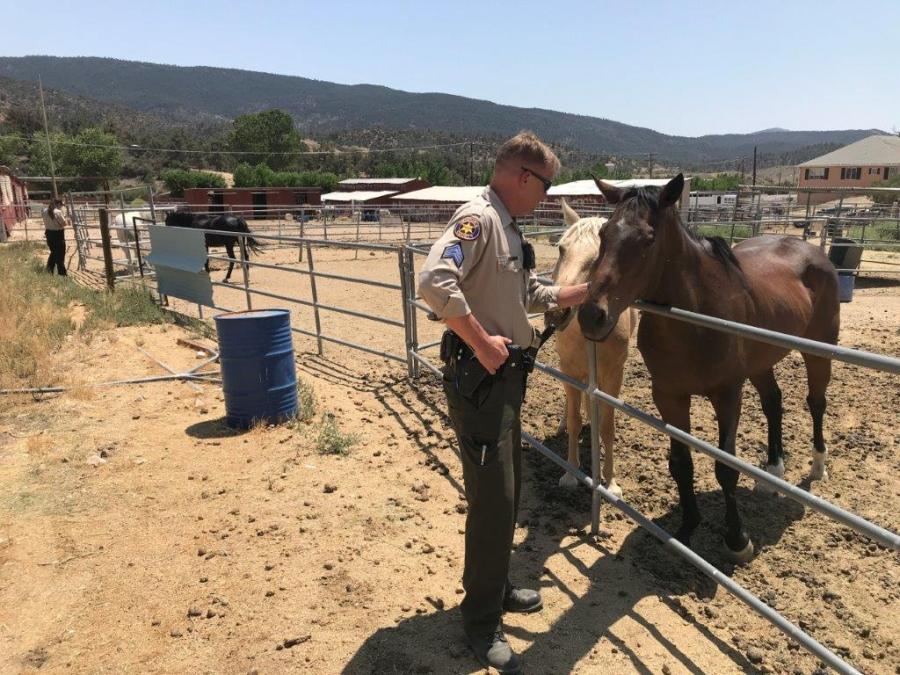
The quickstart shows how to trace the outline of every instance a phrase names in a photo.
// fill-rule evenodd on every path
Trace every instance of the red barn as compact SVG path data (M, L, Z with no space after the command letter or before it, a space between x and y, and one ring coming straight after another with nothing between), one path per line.
M250 187L248 188L189 188L185 190L185 200L193 212L228 212L251 218L276 218L279 211L290 211L309 206L321 206L322 189L318 187Z
M24 221L27 217L28 192L24 182L12 174L11 170L4 166L0 166L0 221L4 224L7 234L11 233L14 225Z

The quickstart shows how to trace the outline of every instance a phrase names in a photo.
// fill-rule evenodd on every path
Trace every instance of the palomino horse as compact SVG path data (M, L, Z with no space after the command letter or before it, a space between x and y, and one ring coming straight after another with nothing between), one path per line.
M169 226L242 233L250 233L250 229L244 219L238 216L197 214L187 211L171 211L166 215L165 224ZM225 246L229 262L228 269L223 281L227 283L233 270L235 260L234 247L238 240L237 236L215 233L205 233L205 240L206 248ZM253 237L245 237L245 245L242 249L242 260L246 260L251 249L254 253L260 254L261 250ZM207 259L205 271L209 272L209 263Z
M562 200L563 215L568 228L559 241L559 257L553 272L554 285L569 286L586 282L591 268L598 255L600 240L599 233L607 219L596 217L582 218ZM604 342L596 344L598 386L603 391L617 397L621 389L629 341L637 322L637 311L630 309L621 313L613 330ZM574 314L571 309L549 311L545 316L545 321L558 327L556 347L562 372L577 380L586 381L588 370L585 339L577 322L570 321ZM579 467L579 438L582 427L581 405L582 392L565 383L566 411L559 428L568 430L568 462ZM613 455L615 436L614 409L601 402L600 436L604 452L603 479L610 491L621 497L622 493L614 478ZM566 472L559 481L561 486L574 487L579 483L574 476Z
M603 341L614 329L620 316L637 298L832 344L836 343L840 324L836 271L821 250L793 237L761 236L746 240L731 249L722 238L697 238L682 225L675 205L685 182L680 174L662 188L619 189L597 180L597 184L608 202L618 207L601 232L601 254L590 273L589 299L580 308L578 318L586 338ZM768 424L768 472L781 478L784 473L782 438L782 401L772 368L790 350L646 313L639 324L638 345L651 376L653 399L664 421L689 432L691 395L707 396L715 409L719 430L719 447L734 455L743 384L748 377L758 392ZM827 359L803 354L808 377L808 405L812 416L814 453L810 479L825 479L826 448L822 427L832 363ZM668 466L678 488L683 518L677 537L687 545L700 520L693 484L693 462L687 446L672 439ZM737 563L751 559L754 547L742 526L735 495L738 471L716 462L715 473L724 495L726 510L726 550Z

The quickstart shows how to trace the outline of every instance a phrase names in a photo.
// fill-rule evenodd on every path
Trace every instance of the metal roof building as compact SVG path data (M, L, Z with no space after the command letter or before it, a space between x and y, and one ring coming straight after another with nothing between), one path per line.
M322 203L335 203L348 204L352 203L361 204L388 204L391 196L398 193L390 190L384 191L356 190L354 191L338 191L325 194L321 197Z
M477 197L485 190L485 186L434 186L393 196L392 201L396 203L423 204L463 204Z

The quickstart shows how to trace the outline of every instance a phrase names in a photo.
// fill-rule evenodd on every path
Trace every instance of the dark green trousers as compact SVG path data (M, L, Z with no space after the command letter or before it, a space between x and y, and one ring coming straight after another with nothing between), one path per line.
M466 594L460 606L465 628L468 634L480 634L498 629L500 622L521 488L521 433L520 410L524 398L527 375L520 369L506 368L501 375L490 377L471 398L459 395L455 382L453 366L445 368L444 386L450 416L458 441L463 468L465 490L468 506L466 523L463 586Z

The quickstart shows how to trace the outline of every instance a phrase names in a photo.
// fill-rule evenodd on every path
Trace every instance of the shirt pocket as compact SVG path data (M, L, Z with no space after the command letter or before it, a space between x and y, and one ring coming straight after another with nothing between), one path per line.
M518 257L503 255L497 255L497 267L498 271L522 274L524 267L523 269L522 261Z

